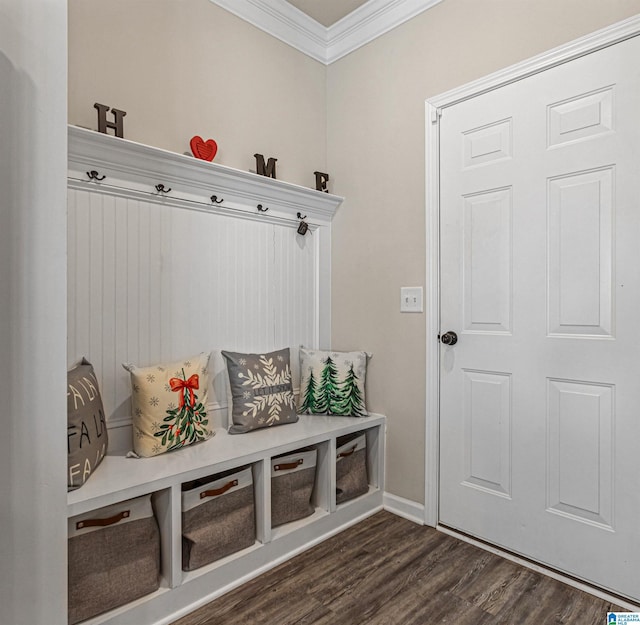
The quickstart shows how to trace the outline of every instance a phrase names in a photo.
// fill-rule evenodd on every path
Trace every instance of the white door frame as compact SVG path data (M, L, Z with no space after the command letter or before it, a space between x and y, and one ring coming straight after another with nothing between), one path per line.
M440 349L438 337L440 330L440 266L439 229L440 218L439 159L439 119L444 109L460 102L522 79L640 34L640 14L578 39L478 80L429 99L425 102L426 156L426 240L427 251L426 324L426 421L425 444L425 494L424 523L435 528L438 524L439 444L439 387Z

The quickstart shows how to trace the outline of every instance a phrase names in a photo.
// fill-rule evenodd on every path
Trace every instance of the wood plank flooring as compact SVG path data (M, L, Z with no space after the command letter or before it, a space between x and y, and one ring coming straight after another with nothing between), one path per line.
M380 512L177 621L173 625L436 625L605 625L607 611L626 611L607 602L427 527L422 527L387 512Z

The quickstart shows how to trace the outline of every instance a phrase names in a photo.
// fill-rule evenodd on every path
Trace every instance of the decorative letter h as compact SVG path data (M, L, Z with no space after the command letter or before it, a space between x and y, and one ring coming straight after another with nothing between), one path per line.
M114 129L116 137L123 138L123 118L126 114L126 112L113 108L112 111L114 118L114 122L107 122L106 115L110 108L110 107L98 103L94 103L94 108L98 109L98 131L107 134L107 128Z

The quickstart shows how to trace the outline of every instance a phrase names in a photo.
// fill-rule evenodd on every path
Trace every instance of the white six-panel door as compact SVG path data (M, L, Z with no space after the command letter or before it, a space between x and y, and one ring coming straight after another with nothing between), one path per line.
M637 601L640 597L640 74L640 38L634 38L444 109L440 123L441 331L456 331L458 344L440 347L440 523L500 546Z

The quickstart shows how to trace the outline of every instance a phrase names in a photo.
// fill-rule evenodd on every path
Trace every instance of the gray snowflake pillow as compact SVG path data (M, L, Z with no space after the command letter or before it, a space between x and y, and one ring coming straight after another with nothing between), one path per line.
M290 352L288 348L264 354L250 354L221 351L227 363L232 405L230 419L232 423L229 429L230 434L245 433L255 429L289 423L298 421L292 384L290 365Z
M331 352L307 349L300 347L300 383L299 412L305 414L319 414L363 417L368 415L365 400L365 383L368 353L364 352Z

